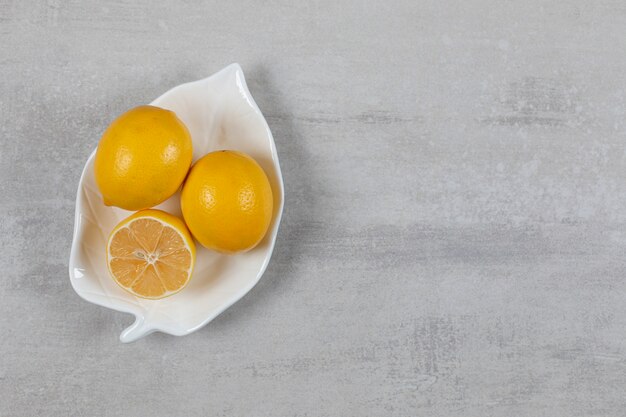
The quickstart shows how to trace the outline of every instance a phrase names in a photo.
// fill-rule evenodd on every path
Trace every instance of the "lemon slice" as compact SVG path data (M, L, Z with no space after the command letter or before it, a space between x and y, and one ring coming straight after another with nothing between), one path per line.
M110 235L107 246L107 264L112 277L120 286L137 297L152 299L160 299L171 295L183 289L190 280L195 262L195 245L189 232L183 221L172 215L159 210L150 209L140 211L125 219L116 226Z

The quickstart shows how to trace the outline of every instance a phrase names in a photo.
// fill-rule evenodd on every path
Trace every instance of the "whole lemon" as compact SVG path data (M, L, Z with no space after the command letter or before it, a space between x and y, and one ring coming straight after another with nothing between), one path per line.
M174 112L154 106L140 106L126 112L113 121L102 136L96 152L95 161L95 178L106 205L112 205L128 210L138 210L148 208L161 203L174 194L183 182L191 164L193 151L191 137L185 125L179 120Z
M257 162L249 156L240 152L224 150L207 154L193 165L183 187L181 198L181 207L185 221L194 237L205 247L224 253L234 253L248 250L256 246L266 234L272 218L273 204L272 190L266 174Z

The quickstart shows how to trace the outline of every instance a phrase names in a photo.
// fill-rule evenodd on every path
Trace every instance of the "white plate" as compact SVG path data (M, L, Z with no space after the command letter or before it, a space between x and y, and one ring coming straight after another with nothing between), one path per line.
M240 150L250 155L263 167L268 176L274 193L274 206L273 221L265 238L257 247L246 253L231 256L217 254L198 245L196 265L190 284L179 293L161 300L147 300L138 298L120 288L108 274L105 257L105 242L114 226L132 212L105 206L95 183L93 169L94 151L86 162L78 188L74 234L69 263L70 279L75 292L87 301L119 311L135 314L135 322L120 334L121 342L131 342L156 331L179 336L188 334L204 326L247 293L258 281L266 269L272 253L283 209L283 183L277 154L271 131L248 89L240 65L233 64L208 78L181 85L165 93L150 104L174 111L187 126L193 139L194 161L209 152L222 149ZM179 192L158 207L180 217Z

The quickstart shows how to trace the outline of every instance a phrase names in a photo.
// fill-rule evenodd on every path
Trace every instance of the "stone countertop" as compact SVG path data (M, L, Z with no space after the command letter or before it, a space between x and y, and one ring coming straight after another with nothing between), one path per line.
M626 405L626 7L623 1L505 2L470 0L453 4L437 1L360 2L177 2L171 1L0 2L0 186L5 196L0 205L0 270L0 416L162 416L185 415L246 416L623 416ZM251 91L274 133L285 181L287 202L274 256L262 281L242 300L203 329L182 339L157 333L130 345L122 345L117 338L133 317L84 302L72 290L67 272L77 183L84 163L110 120L128 108L149 102L174 85L208 76L233 61L242 64Z

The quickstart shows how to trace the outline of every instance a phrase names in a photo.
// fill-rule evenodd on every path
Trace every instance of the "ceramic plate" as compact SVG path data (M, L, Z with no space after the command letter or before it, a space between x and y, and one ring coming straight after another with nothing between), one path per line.
M221 255L203 248L198 244L195 270L188 286L179 293L161 300L147 300L138 298L120 288L108 274L105 256L105 243L113 227L132 212L104 205L94 179L93 166L95 150L85 164L78 188L74 234L69 263L70 282L78 295L91 303L135 315L135 322L120 334L121 342L130 342L156 331L179 336L188 334L202 327L242 297L258 282L268 265L273 249L283 208L283 185L277 153L270 129L248 90L242 70L238 64L233 64L205 79L175 87L150 104L174 111L189 129L193 140L194 162L208 152L224 149L238 150L249 154L262 166L269 178L274 194L274 210L272 224L263 241L251 251L236 255ZM157 207L181 217L178 193Z

